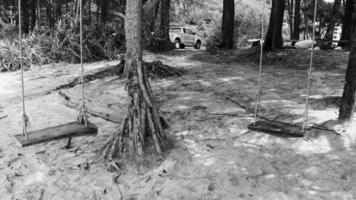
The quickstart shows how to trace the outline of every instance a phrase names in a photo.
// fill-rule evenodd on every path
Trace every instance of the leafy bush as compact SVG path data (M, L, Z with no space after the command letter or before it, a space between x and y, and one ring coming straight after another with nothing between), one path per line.
M88 62L101 60L108 59L115 59L119 53L123 51L124 45L124 30L120 30L115 23L110 23L105 25L99 25L83 26L83 61ZM76 63L80 61L80 33L79 26L73 22L69 21L70 22L60 21L53 35L55 43L53 45L53 52L55 61L65 61L73 63Z
M46 36L33 33L29 35L22 40L23 51L22 52L22 56L24 68L28 68L32 65L39 65L49 63L49 58L46 54L47 51L44 47L45 41L50 42ZM19 61L20 51L20 44L18 40L12 39L4 39L0 41L0 71L14 71L19 69L20 59ZM17 35L19 34L14 34Z
M79 23L75 23L74 18L69 18L60 20L54 31L47 27L42 27L25 36L22 41L23 47L23 53L22 55L24 68L28 68L34 65L41 65L53 62L63 62L76 63L80 62L80 38ZM120 52L124 51L124 30L120 29L118 24L111 23L104 25L83 25L83 62L89 62L108 59L116 59ZM0 71L14 71L19 69L19 54L20 56L17 28L13 26L9 26L9 28L0 30Z

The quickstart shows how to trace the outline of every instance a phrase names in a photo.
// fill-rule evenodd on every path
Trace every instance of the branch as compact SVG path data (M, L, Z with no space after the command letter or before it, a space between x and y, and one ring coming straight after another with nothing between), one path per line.
M122 13L115 11L111 11L111 14L115 16L119 17L125 20L126 18L126 16Z

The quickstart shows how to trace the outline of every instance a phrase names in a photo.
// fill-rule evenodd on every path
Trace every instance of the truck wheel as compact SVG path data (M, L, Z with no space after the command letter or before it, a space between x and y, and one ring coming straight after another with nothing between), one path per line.
M177 49L181 48L181 44L179 39L176 39L175 42L175 48Z
M184 49L185 47L185 45L181 43L180 46L181 49Z
M201 42L199 41L197 41L194 46L195 49L200 49L201 47Z

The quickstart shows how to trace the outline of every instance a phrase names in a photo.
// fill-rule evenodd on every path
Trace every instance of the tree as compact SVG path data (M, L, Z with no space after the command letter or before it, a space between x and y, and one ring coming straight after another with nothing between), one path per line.
M355 16L353 15L355 11L355 6L356 2L353 1L355 0L347 0L345 6L345 10L343 22L343 26L342 30L341 39L339 39L343 42L339 42L339 44L338 45L342 47L348 47L350 44L350 42L347 42L351 39L350 35L351 36L355 28Z
M163 38L167 39L169 42L169 32L170 16L170 12L169 14L170 9L170 5L171 1L169 0L161 0L161 14L160 12L161 20L160 29L162 33Z
M288 18L289 21L290 35L291 40L293 37L293 15L294 1L292 0L287 0L287 4Z
M33 31L36 26L37 15L36 14L36 8L37 0L32 0L31 3L31 31L32 29Z
M222 43L218 46L221 48L228 49L232 49L234 44L233 39L234 35L234 31L235 11L235 7L234 0L224 0L223 3L223 9L222 28Z
M300 14L301 0L295 0L295 4L294 17L294 22L293 35L292 39L295 40L299 40L300 38ZM295 44L295 42L292 43Z
M331 14L332 18L331 16L327 29L325 37L325 40L329 41L333 39L333 35L335 24L335 20L336 18L332 16L337 16L337 14L341 5L341 0L335 0L334 2L333 9Z
M354 43L353 46L349 56L349 59L346 72L344 89L342 98L339 111L339 122L344 123L346 123L352 120L354 111L355 103L356 80L356 46ZM355 33L353 37L356 37Z
M101 3L102 3L101 6L101 22L104 23L106 22L107 18L108 4L108 0L102 0Z
M281 0L272 0L272 6L269 25L265 40L264 46L264 50L272 50L279 49L283 47L282 30L283 24L283 20L285 5L285 1Z
M152 91L150 86L146 67L143 65L142 56L143 31L142 12L142 0L128 0L126 6L126 21L125 25L126 41L126 58L124 74L127 78L127 90L129 98L129 103L127 115L122 122L118 131L107 144L104 149L104 158L110 159L117 155L121 157L128 156L135 156L142 157L146 146L146 144L153 144L158 154L161 153L163 147L168 143L162 127L157 108L154 101ZM150 138L152 140L147 142Z
M30 23L29 19L30 19L28 6L29 6L27 1L23 1L23 0L21 2L22 18L22 29L23 33L29 33L30 27Z
M171 0L161 0L160 17L161 17L160 24L160 28L159 33L160 31L159 37L159 41L157 41L162 48L162 50L166 50L173 49L169 36L170 17L170 8Z

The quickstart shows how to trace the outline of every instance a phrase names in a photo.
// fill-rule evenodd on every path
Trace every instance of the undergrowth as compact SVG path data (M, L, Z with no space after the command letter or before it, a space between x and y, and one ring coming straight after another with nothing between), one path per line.
M30 33L23 36L22 42L23 46L23 51L22 55L24 68L27 69L35 65L42 65L54 62L59 62L76 63L80 62L80 36L79 23L74 19L67 17L59 21L55 29L53 30L47 27L43 27L36 29ZM104 25L83 25L83 61L88 62L117 59L117 56L124 51L124 30L120 29L120 24L114 23L108 23ZM10 26L1 30L0 31L0 71L15 71L19 69L20 44L18 38L18 33L15 26Z

